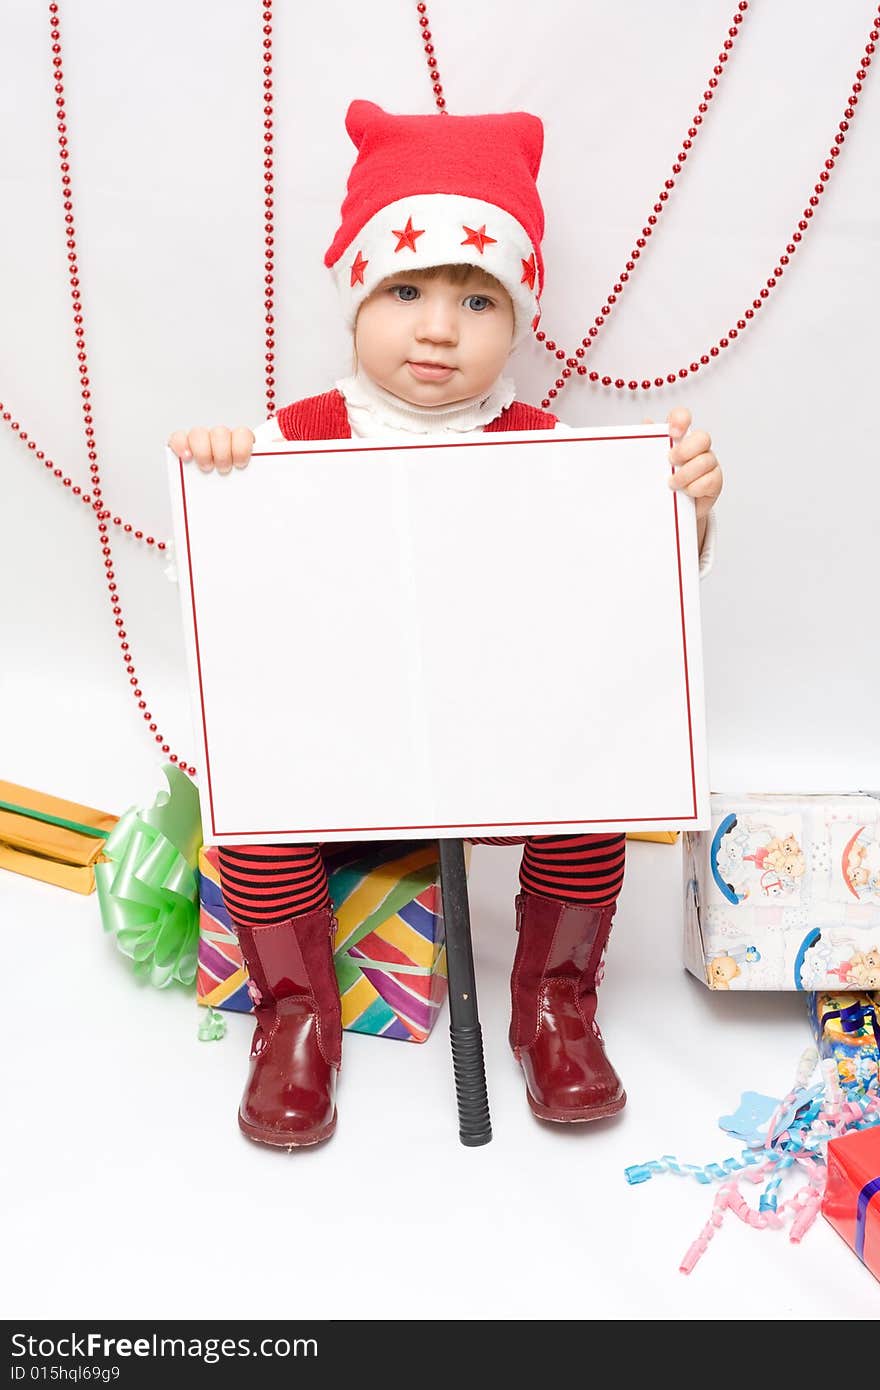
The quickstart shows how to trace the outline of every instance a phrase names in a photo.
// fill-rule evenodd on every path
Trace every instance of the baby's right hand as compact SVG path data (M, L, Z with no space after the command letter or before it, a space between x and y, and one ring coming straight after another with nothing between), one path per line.
M247 427L238 427L232 430L225 427L195 428L187 432L182 430L174 432L168 440L168 446L184 463L194 459L201 471L208 472L215 468L221 474L228 474L234 468L245 468L249 462L255 441L254 432Z

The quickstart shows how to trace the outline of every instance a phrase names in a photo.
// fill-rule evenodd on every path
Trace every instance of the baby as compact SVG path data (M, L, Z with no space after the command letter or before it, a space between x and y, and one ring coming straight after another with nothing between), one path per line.
M223 474L247 466L253 449L291 439L332 439L447 432L459 436L499 430L568 430L554 415L516 400L514 384L502 374L512 349L538 324L545 271L541 254L543 213L536 185L543 144L542 122L528 113L475 116L395 116L366 101L354 101L345 123L358 152L348 183L340 227L326 255L353 335L357 369L328 392L289 404L258 428L197 428L173 433L168 444L181 459ZM290 1150L324 1141L335 1131L337 1075L341 1064L341 1012L332 956L335 922L320 845L255 845L220 849L221 886L250 972L256 1017L250 1072L239 1112L239 1128L253 1140ZM538 1118L559 1122L588 1121L617 1113L627 1100L596 1023L597 989L624 871L624 834L494 837L473 843L524 844L516 909L518 940L511 981L510 1047L523 1070L528 1104ZM690 412L676 408L668 417L675 471L668 483L695 499L701 575L710 567L714 539L714 507L723 483L708 433L690 430Z

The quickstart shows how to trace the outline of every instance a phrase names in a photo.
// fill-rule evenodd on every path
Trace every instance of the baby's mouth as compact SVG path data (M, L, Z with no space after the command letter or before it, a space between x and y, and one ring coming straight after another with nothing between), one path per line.
M411 371L417 378L425 380L445 380L454 373L455 368L441 363L425 362L410 360L407 365Z

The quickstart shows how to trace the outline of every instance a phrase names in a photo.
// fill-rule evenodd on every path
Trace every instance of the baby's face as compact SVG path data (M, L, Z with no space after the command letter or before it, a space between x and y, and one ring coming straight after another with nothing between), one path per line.
M401 273L385 279L360 307L355 332L355 344L360 368L379 386L408 402L422 406L447 405L481 394L493 384L504 367L511 349L514 327L513 304L506 290L496 281L490 286L477 274L463 284L456 284L442 275L432 279L421 278L417 272ZM434 372L419 370L419 363L441 364L446 370Z

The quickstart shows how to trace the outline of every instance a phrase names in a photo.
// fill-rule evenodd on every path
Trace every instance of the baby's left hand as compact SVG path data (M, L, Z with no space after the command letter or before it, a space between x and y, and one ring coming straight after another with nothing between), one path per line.
M720 495L723 485L722 471L711 447L711 437L706 431L697 431L687 434L692 418L689 409L679 407L670 411L667 418L671 438L677 441L669 453L669 459L677 470L668 479L669 487L675 490L682 489L695 500L697 523L706 518Z

